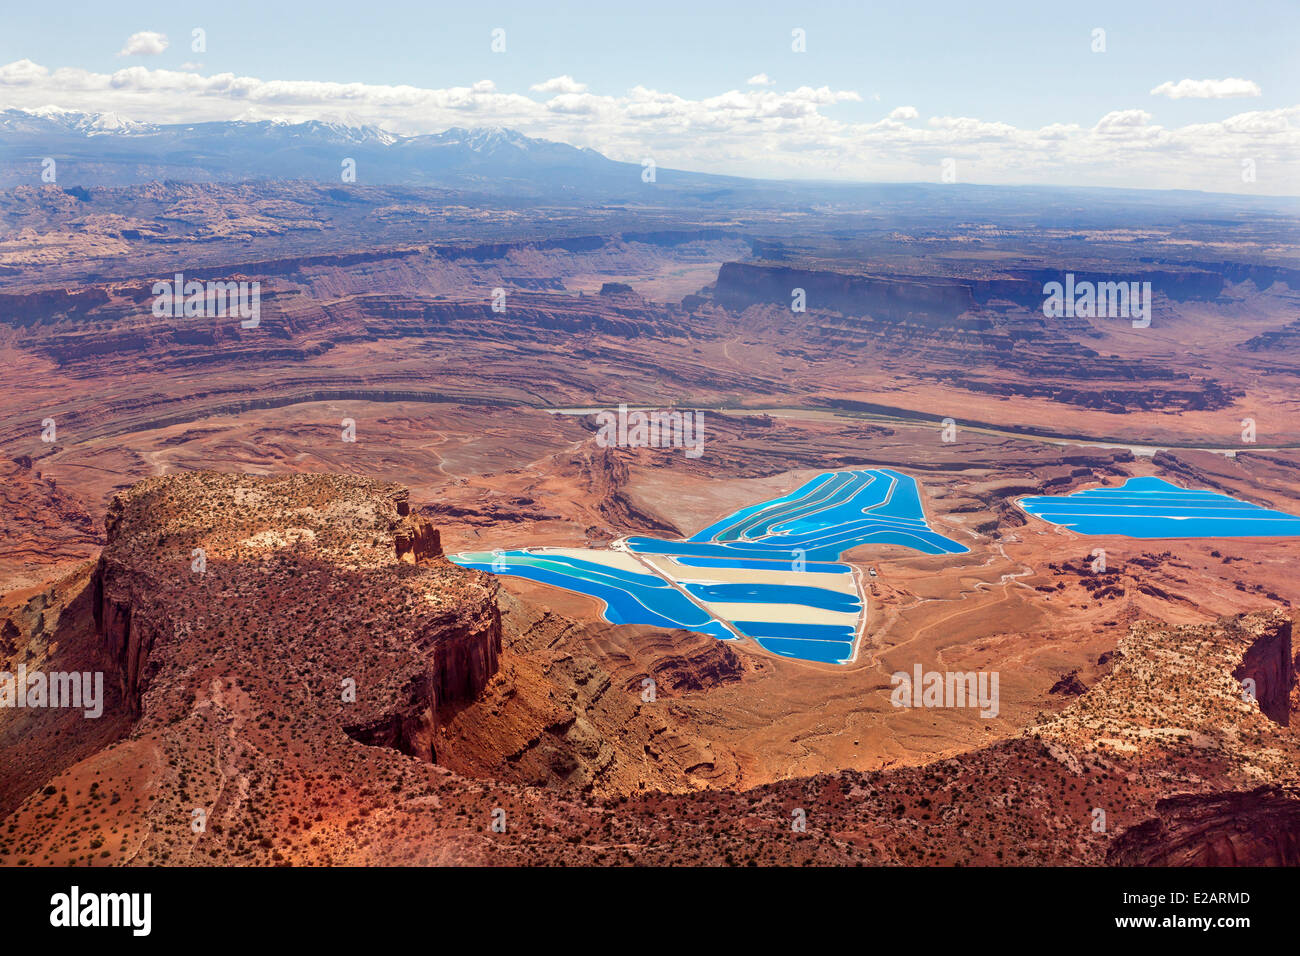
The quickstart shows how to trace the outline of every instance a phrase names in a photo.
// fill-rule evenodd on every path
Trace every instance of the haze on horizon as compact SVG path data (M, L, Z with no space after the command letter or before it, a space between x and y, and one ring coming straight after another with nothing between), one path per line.
M593 148L615 160L751 178L879 182L916 181L1192 189L1221 193L1300 196L1300 81L1288 41L1300 23L1300 10L1285 3L1260 3L1248 15L1211 3L1092 4L1086 13L1047 11L1017 0L970 21L948 0L918 11L900 3L876 10L714 4L703 10L679 1L612 12L592 3L565 3L543 12L519 3L442 9L398 2L368 3L364 15L339 2L277 9L236 1L217 14L194 5L141 2L111 9L73 3L71 15L55 20L37 9L15 11L0 45L0 108L79 110L150 123L264 119L341 121L409 135L462 127L504 126L532 136Z

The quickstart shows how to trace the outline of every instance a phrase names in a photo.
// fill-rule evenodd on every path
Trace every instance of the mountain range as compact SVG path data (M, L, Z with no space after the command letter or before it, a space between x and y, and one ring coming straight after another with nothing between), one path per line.
M499 193L528 192L543 195L556 189L594 195L619 194L644 186L640 164L615 162L594 150L531 137L503 127L452 128L437 134L402 136L374 126L318 121L295 123L273 120L161 124L138 123L113 113L88 114L50 107L33 111L9 109L0 112L1 183L7 186L38 181L44 159L54 158L59 182L71 185L129 185L152 180L233 181L264 179L303 179L381 185L402 184ZM727 177L657 170L672 186L710 186L740 181ZM346 159L355 162L355 179L344 179Z
M1080 225L1092 222L1103 206L1126 210L1136 227L1157 207L1186 214L1240 214L1246 210L1292 211L1300 207L1296 199L1165 190L923 183L862 183L750 179L657 167L653 181L647 184L641 163L613 161L596 150L528 136L504 127L451 128L439 133L403 136L373 125L322 121L240 120L174 124L144 124L111 112L90 113L47 107L34 110L0 109L0 188L42 184L48 158L55 160L56 182L63 187L126 186L160 181L209 182L287 180L448 189L478 197L542 202L684 203L731 207L759 204L811 212L816 204L848 202L856 208L884 203L920 212L944 209L953 214L977 214L991 203L1034 217L1050 214L1043 224ZM355 178L344 178L345 160L354 161Z

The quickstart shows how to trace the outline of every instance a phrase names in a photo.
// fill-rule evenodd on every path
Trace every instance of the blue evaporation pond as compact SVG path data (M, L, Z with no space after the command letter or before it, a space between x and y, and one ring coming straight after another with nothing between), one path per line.
M719 639L734 639L734 635L668 583L653 575L637 575L570 557L531 553L526 551L503 551L498 554L474 553L448 556L450 560L462 567L520 577L595 597L605 603L604 617L613 624L642 624L670 629L681 628L705 632Z
M1119 487L1090 489L1063 496L1039 496L1023 498L1019 504L1026 512L1084 535L1117 535L1143 539L1215 537L1300 537L1300 517L1262 507L1215 492L1184 489L1156 477L1130 478Z
M753 639L766 650L781 656L832 663L846 662L852 658L856 630L851 627L739 620L731 623L743 634Z
M669 556L685 567L703 569L697 580L670 581L648 569L643 575L570 556L527 550L452 555L449 559L462 566L522 577L596 597L605 603L604 617L612 623L691 629L729 640L743 634L776 655L840 664L853 659L857 626L778 621L722 620L701 604L755 605L755 609L783 606L843 614L858 623L864 610L858 595L818 586L818 576L851 573L851 567L837 562L842 553L864 543L897 544L928 554L966 553L968 548L933 531L925 521L918 486L910 476L888 469L823 472L788 495L749 507L723 518L683 542L638 535L625 540L625 549L634 555ZM786 572L791 583L707 581L709 568Z
M701 584L687 581L682 584L689 592L704 601L712 603L722 602L795 604L824 610L857 613L861 608L858 598L854 595L839 591L803 585L789 585L742 583Z
M862 544L897 544L928 554L965 553L970 549L931 530L925 520L915 479L890 469L822 473L787 496L746 508L721 520L683 542L636 536L627 539L628 549L637 553L679 556L694 559L795 562L834 562L842 553Z

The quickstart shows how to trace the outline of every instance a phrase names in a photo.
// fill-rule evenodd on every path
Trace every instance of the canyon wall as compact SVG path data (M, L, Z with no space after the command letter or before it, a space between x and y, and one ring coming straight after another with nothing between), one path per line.
M1106 856L1106 864L1126 866L1300 866L1300 793L1295 788L1270 785L1248 791L1209 795L1183 795L1160 800L1155 805L1156 816L1118 836Z
M1238 667L1234 669L1233 676L1239 680L1253 680L1254 694L1261 711L1272 720L1283 725L1289 724L1291 694L1295 679L1292 646L1292 625L1288 620L1262 632L1247 648Z
M900 322L910 322L928 327L954 326L956 318L976 306L970 288L955 280L884 276L864 276L757 263L726 262L719 270L714 297L719 304L738 311L753 305L779 304L789 308L794 288L805 289L809 309L832 310L854 315L870 314ZM973 317L962 326L977 329L986 326L988 321Z

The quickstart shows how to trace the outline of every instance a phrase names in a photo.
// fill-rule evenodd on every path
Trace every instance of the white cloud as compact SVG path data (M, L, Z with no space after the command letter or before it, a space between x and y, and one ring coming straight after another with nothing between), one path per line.
M747 86L770 86L773 82L766 73L760 73L750 77L746 82Z
M1139 109L1130 109L1111 112L1102 117L1096 125L1095 130L1102 133L1122 132L1126 133L1135 128L1147 126L1152 118L1151 114Z
M240 116L272 116L293 122L341 117L409 135L439 131L452 126L506 126L529 135L597 149L614 159L637 163L648 154L661 166L735 175L853 180L938 181L942 158L956 158L963 182L1142 186L1285 194L1300 191L1300 106L1246 112L1184 127L1163 127L1145 110L1124 108L1108 112L1095 123L1058 123L1027 129L984 117L938 116L916 124L915 109L901 106L877 121L844 118L842 106L864 100L857 91L807 87L781 92L773 88L748 88L695 99L640 85L619 95L597 95L570 77L553 77L528 94L502 91L489 81L444 88L287 80L131 66L108 74L68 67L50 69L26 59L0 66L0 107L39 108L51 105L89 112L115 112L130 120L158 123L227 120ZM1262 172L1256 184L1241 184L1241 157L1253 158Z
M34 85L49 76L49 69L26 59L0 66L0 86L11 86Z
M156 55L163 53L168 48L168 39L164 34L152 31L142 31L133 34L128 38L123 48L118 52L117 56L133 56Z
M1273 136L1284 136L1295 131L1291 121L1294 117L1294 110L1274 110L1272 111L1251 111L1231 117L1216 126L1226 132L1239 135L1264 137Z
M588 89L587 85L576 81L570 76L566 74L552 78L540 83L534 84L529 88L533 91L545 93L568 94L578 94L585 93Z
M600 112L602 107L607 102L606 98L582 93L564 93L549 99L545 105L547 109L553 113L575 115L594 115Z
M929 120L930 126L943 132L953 141L964 140L966 141L1011 138L1021 132L1016 127L1000 122L989 122L969 117L934 117Z
M1150 91L1152 95L1166 96L1173 99L1190 98L1209 98L1214 99L1240 97L1253 97L1262 95L1262 90L1256 82L1238 78L1200 80L1184 79L1177 83L1169 82L1162 83Z
M1038 139L1049 140L1064 140L1073 135L1077 135L1080 131L1079 126L1072 124L1051 124L1048 126L1042 127L1037 132Z

